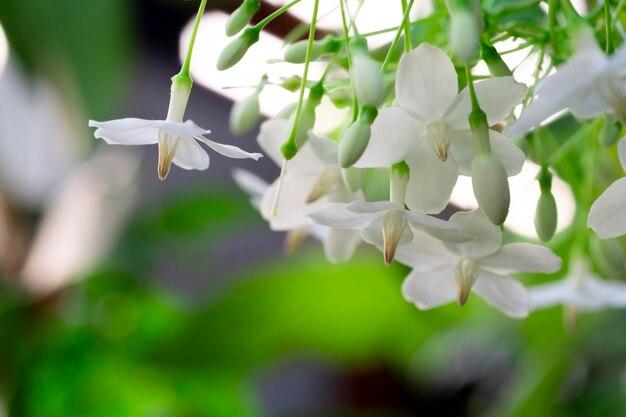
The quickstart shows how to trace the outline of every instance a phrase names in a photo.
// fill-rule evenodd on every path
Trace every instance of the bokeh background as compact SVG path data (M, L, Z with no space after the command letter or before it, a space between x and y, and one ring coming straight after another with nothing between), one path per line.
M108 147L94 139L86 121L127 117L162 118L168 105L170 77L179 70L181 50L198 2L177 0L1 0L0 5L0 341L0 417L58 417L263 416L274 417L341 416L626 416L626 314L617 310L578 316L575 326L565 326L562 307L536 313L525 320L509 320L474 297L463 309L453 305L423 313L402 299L399 287L408 270L398 265L385 268L380 254L370 248L361 248L352 262L338 265L327 263L317 242L307 241L295 254L283 253L284 234L272 233L230 177L235 164L271 181L279 171L267 157L258 163L226 159L214 154L208 172L188 172L174 167L165 183L156 178L157 147ZM224 79L211 68L224 42L223 15L238 6L238 1L208 0L208 11L214 18L203 23L192 69L196 82L186 116L211 129L213 139L258 152L254 132L239 138L230 134L227 121L233 98L249 95L263 73L235 73ZM270 25L272 38L256 49L261 57L280 57L282 39L305 15L285 15ZM276 95L264 98L264 113L272 116L283 104ZM421 28L423 39L440 36L443 28L436 21ZM395 17L389 4L374 25L387 14L399 21L400 4ZM265 2L258 16L265 16L278 2ZM540 282L546 278L527 276L524 283Z

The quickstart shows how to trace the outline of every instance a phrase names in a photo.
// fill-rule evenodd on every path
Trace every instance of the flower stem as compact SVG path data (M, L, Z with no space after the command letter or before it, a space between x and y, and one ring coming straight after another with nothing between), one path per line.
M192 55L196 37L202 17L203 16L207 0L201 0L196 17L194 24L193 30L188 47L185 59L179 74L181 77L185 77L189 78L189 72Z
M349 28L347 22L344 3L344 0L340 0L340 5L341 13L343 28L344 36L344 40L346 49L348 66L350 72L352 68L352 62L350 50L350 43ZM352 92L353 100L353 116L352 121L354 121L358 118L359 105L358 101L354 87L354 82L352 77L350 77L350 84Z
M605 22L606 34L606 52L608 56L614 52L612 24L612 20L609 2L608 0L605 0L604 3Z
M397 32L395 37L390 46L386 56L381 67L381 71L385 72L384 71L389 64L394 51L395 51L403 30L405 31L405 39L406 37L406 30L410 11L412 7L414 0L409 0L409 5L405 8L401 25L397 28ZM406 48L406 41L405 43L405 50Z
M296 133L299 124L302 111L304 97L308 76L309 67L311 59L316 27L319 4L319 0L314 0L314 4L312 18L310 26L309 35L303 73L295 116L287 141L282 145L281 150L286 160L293 158L297 154ZM301 0L293 0L297 2Z
M266 25L296 4L300 2L302 0L294 0L289 3L283 6L272 13L258 23L254 27L259 30L263 29Z
M475 90L473 76L470 67L467 63L465 66L466 74L470 96L472 109L468 119L473 134L475 138L479 154L491 154L491 147L489 135L489 127L486 115L479 104Z
M404 37L404 49L405 53L411 52L410 26L409 19L404 17L407 16L407 18L414 2L411 0L409 5L407 6L407 0L401 0L402 7L403 13L403 20L402 25L403 23Z

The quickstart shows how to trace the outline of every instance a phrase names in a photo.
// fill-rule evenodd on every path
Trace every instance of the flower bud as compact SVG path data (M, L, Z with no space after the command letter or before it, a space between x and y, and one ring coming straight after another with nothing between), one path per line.
M549 189L545 191L542 190L537 206L534 222L537 234L542 241L546 242L552 239L556 230L558 214L555 199L550 190Z
M238 63L243 57L251 46L259 40L259 30L254 28L247 28L242 34L242 35L230 42L223 50L218 59L217 65L217 69L221 71L228 69Z
M335 52L341 47L342 42L329 35L318 41L314 41L312 45L311 58L312 61L316 60L322 55ZM308 47L308 40L301 40L290 45L285 52L284 59L287 62L299 64L306 62L306 54Z
M513 76L512 72L500 55L496 49L491 45L485 43L481 43L481 57L486 63L490 73L492 76L496 77Z
M316 118L315 111L315 106L311 105L308 99L304 104L301 113L299 123L297 127L296 133L295 142L299 149L307 140L308 138L308 132L314 127Z
M453 13L449 29L450 46L455 56L462 62L468 62L474 59L478 51L479 41L482 30L480 23L474 14L465 8Z
M225 29L227 37L233 36L238 33L246 27L252 18L260 8L260 0L244 0L242 4L230 15L226 23Z
M260 117L259 92L255 91L253 94L244 99L237 102L233 107L230 114L230 128L232 132L238 135L242 135L250 131L257 123Z
M493 224L500 225L504 222L508 214L510 200L510 196L508 180L506 172L501 162L497 157L490 153L479 153L474 159L471 166L472 181L473 191L479 206Z
M291 92L295 92L299 90L301 86L302 80L301 76L296 75L294 75L283 79L281 86L282 87L287 90Z
M351 192L355 192L362 188L364 184L366 176L367 169L357 168L343 168L342 171L342 177L345 185L347 189Z
M353 102L353 98L347 88L338 88L330 91L326 94L335 107L340 108L345 108L351 106Z
M365 54L356 54L352 59L352 74L355 93L360 103L371 106L378 106L382 101L384 97L384 82L383 77L379 63Z
M369 141L371 134L371 127L366 120L359 118L349 127L343 135L339 143L338 150L338 157L339 165L343 168L347 168L351 166L361 157L365 150Z

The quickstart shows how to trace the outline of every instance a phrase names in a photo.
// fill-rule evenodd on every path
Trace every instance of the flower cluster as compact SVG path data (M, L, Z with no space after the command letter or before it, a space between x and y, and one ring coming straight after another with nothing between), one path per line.
M282 171L270 185L249 171L236 170L235 181L246 191L272 230L287 232L286 249L293 252L308 234L320 239L329 262L349 261L361 243L380 249L385 265L397 261L412 269L401 288L405 298L423 310L453 302L464 305L472 292L510 317L525 317L531 310L559 303L581 310L626 306L626 285L599 279L597 274L626 275L621 244L615 243L609 252L589 231L587 224L601 240L626 235L626 181L621 177L605 190L598 188L594 174L603 151L612 147L626 122L625 87L626 45L614 50L610 4L605 3L606 51L599 48L596 33L568 2L549 2L546 22L501 23L518 19L515 7L482 5L477 1L442 3L431 17L413 23L410 18L413 1L404 2L395 37L388 47L372 51L343 0L338 0L344 31L315 40L319 0L314 0L308 39L287 46L283 61L304 65L302 74L273 84L265 74L252 95L234 105L230 120L231 130L239 135L252 129L260 117L259 97L270 84L300 93L298 101L261 125L257 143ZM206 169L209 159L196 140L229 157L258 159L259 155L207 140L202 134L209 133L182 118L191 86L187 71L195 32L185 66L174 82L166 121L125 120L92 124L98 136L110 143L136 144L159 143L159 176L164 179L172 162L186 169ZM536 180L541 193L537 203L534 226L541 241L552 242L557 230L558 203L551 189L555 175L569 183L577 199L575 222L554 248L568 258L567 278L527 290L514 274L554 274L561 270L561 258L547 246L526 242L503 243L503 230L511 202L509 178L518 175L530 160L540 166ZM253 26L247 26L259 9L259 0L245 0L229 19L225 33L235 38L225 47L216 65L220 71L234 66L258 42L261 29L300 0L291 1ZM521 47L539 59L529 86L517 81L497 42L521 39ZM344 125L330 132L319 131L317 110L326 96L337 107L351 110ZM478 208L461 212L450 199L460 176L469 177ZM441 19L448 26L447 39L425 38L420 26ZM310 62L321 61L327 68L317 80L309 79ZM626 138L618 144L619 159L626 170ZM602 258L619 259L606 269ZM562 129L559 124L564 120L578 129ZM479 63L489 70L489 75L480 75ZM535 3L524 6L545 13ZM571 152L584 144L586 152Z

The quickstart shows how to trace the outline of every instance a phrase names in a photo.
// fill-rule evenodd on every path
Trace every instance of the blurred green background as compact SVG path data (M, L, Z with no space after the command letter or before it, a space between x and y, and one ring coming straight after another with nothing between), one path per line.
M361 248L353 261L339 265L328 264L316 242L308 242L295 255L282 255L280 235L272 234L244 195L229 181L230 166L215 164L208 173L176 172L167 184L159 184L154 175L155 152L149 151L136 176L141 183L133 188L128 177L108 187L98 201L103 210L90 220L70 216L66 223L84 231L94 222L106 228L87 234L79 247L90 248L106 232L116 229L111 244L83 255L94 262L56 275L32 259L42 233L53 243L52 259L67 246L64 226L56 234L43 227L72 172L99 152L85 121L131 115L159 117L167 98L169 77L177 69L178 33L194 13L196 2L171 0L1 0L0 22L10 45L9 58L30 90L42 79L52 86L58 97L57 108L64 112L82 149L38 203L25 202L9 190L25 187L19 181L37 164L27 159L16 160L17 180L7 174L0 180L2 197L0 297L0 417L277 416L525 416L626 416L626 313L615 311L580 316L576 328L566 329L560 307L535 313L521 322L504 317L474 297L463 309L453 305L423 313L403 300L399 287L408 270L398 265L385 268L380 255L370 248ZM225 136L229 102L204 90L189 110L201 119L214 118L211 128ZM3 144L33 140L25 127L28 117L10 138L1 138ZM8 87L0 90L0 113L8 113L14 100ZM209 8L232 10L237 3L209 1ZM73 282L43 287L41 282L56 276ZM133 200L132 210L118 209L123 199ZM98 177L108 177L114 168L106 164ZM160 107L144 107L157 94ZM259 170L275 174L268 160ZM528 276L523 282L538 282L545 278ZM34 104L25 106L25 114L33 115ZM46 140L46 127L37 139ZM77 196L78 213L84 213Z

